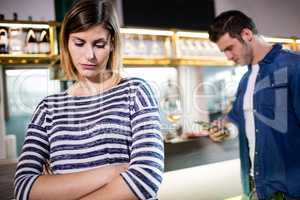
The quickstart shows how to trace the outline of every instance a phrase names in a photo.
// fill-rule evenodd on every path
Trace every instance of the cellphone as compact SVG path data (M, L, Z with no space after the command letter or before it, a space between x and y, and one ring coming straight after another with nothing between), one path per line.
M214 125L209 122L199 121L195 121L195 123L199 125L200 131L203 130L205 130L213 133L217 132L221 132L223 134L230 134L229 130L225 127L223 127L221 128L216 125Z

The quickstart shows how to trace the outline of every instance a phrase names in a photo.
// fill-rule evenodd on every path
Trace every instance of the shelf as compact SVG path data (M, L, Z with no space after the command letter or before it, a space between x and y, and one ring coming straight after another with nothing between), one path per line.
M160 65L158 66L165 65L170 65L172 64L170 59L168 58L124 58L123 60L123 64L126 65L144 65Z
M58 59L58 55L40 54L0 54L0 64L12 65L13 64L49 64L57 60Z
M232 66L235 64L231 61L227 60L228 59L223 57L209 56L201 56L203 57L191 58L183 58L175 59L172 61L173 65L179 66L179 65L198 66Z
M18 30L18 44L20 49L26 49L25 35L28 33L25 31L31 28L38 32L46 29L48 33L49 41L49 53L39 53L35 54L23 53L16 53L10 52L7 54L0 54L0 65L11 65L42 64L51 64L57 61L58 57L58 52L56 35L56 29L60 24L54 21L29 21L21 20L23 21L5 20L0 20L0 27L6 27L9 31L8 38L11 40L10 32L12 28L16 28L21 30ZM24 40L22 39L24 36Z
M123 50L123 64L128 67L139 66L207 66L232 66L235 64L226 58L214 43L210 42L208 38L208 33L204 32L192 32L172 30L156 30L136 28L122 28L121 31L122 37L124 41ZM36 64L47 63L52 65L59 60L56 35L56 27L60 25L55 22L49 22L13 21L5 20L7 21L0 21L0 25L5 25L9 27L18 26L30 28L35 27L38 29L44 27L48 27L50 39L50 48L51 50L49 54L0 54L0 64L4 65L17 64ZM300 42L294 38L278 38L264 37L268 42L273 43L278 42L283 44L284 48L294 50L300 49Z

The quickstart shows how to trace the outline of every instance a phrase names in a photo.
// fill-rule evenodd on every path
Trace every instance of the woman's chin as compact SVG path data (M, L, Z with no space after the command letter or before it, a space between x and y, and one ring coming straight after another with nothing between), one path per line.
M82 73L81 76L82 78L89 79L94 79L100 76L100 74L98 73Z

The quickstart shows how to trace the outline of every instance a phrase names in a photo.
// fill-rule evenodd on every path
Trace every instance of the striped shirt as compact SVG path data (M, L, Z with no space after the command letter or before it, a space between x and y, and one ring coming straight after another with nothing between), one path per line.
M129 163L129 167L127 171L120 174L124 180L138 199L150 199L155 197L161 183L164 166L164 152L163 141L160 128L160 121L158 103L153 92L149 86L144 80L137 78L125 78L118 85L109 90L97 95L92 96L80 97L71 96L66 92L46 97L38 106L28 127L26 136L21 155L20 155L15 177L15 198L24 200L28 199L30 190L34 182L43 171L43 165L47 159L50 163L50 167L54 174L63 174L87 170L106 165L122 163Z

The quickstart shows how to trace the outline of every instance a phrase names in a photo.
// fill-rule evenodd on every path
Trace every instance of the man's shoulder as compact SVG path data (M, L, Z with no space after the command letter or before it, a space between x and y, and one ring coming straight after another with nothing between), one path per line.
M300 52L298 52L282 49L276 60L278 62L284 64L300 64Z
M275 61L273 66L274 66L271 71L272 72L286 68L288 73L288 76L298 76L300 72L300 52L296 52L288 50L282 50Z

